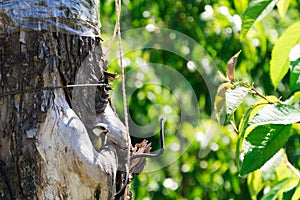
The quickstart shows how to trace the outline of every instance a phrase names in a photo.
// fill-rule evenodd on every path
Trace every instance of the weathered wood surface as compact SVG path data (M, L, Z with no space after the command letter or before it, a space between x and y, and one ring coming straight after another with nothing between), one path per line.
M115 192L116 174L120 157L119 153L126 150L128 145L125 140L125 128L111 107L106 88L84 87L77 89L65 89L45 90L23 93L1 97L0 132L0 152L1 167L7 176L17 199L92 199L94 195L100 193L101 199L111 199ZM51 85L57 86L78 83L76 77L80 77L81 67L98 70L90 74L95 79L92 81L108 83L103 73L105 66L101 56L101 47L99 39L95 39L57 33L31 31L29 32L8 32L0 34L1 67L0 86L1 94L13 91L23 91L33 88L39 88ZM110 131L107 135L107 143L105 147L95 151L89 138L89 133L92 126L100 121L107 124ZM10 198L7 186L4 181L0 181L0 194L5 200ZM94 100L94 105L85 105L87 97ZM92 110L86 110L87 106ZM86 93L86 89L91 90Z

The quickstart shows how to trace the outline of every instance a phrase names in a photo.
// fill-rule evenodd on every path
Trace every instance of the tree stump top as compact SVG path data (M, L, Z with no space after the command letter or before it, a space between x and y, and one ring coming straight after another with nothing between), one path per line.
M99 0L85 0L84 2L80 0L70 0L66 1L56 0L29 0L25 1L13 0L1 2L0 13L5 19L8 26L10 26L10 30L17 30L20 28L23 30L40 30L72 34L91 37L100 37L100 29L101 25L99 19Z

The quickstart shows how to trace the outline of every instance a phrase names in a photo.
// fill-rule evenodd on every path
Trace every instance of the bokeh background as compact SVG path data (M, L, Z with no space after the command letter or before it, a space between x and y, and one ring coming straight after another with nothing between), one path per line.
M236 69L236 79L254 82L256 88L268 95L275 95L284 99L289 98L288 73L275 91L271 83L269 72L269 64L272 47L286 28L299 19L300 1L292 1L285 17L280 17L276 8L265 18L254 26L243 39L240 38L241 16L248 4L248 0L198 0L184 1L166 0L162 1L142 0L122 0L121 26L125 50L123 63L126 71L126 85L128 89L128 102L130 117L130 127L133 144L141 141L145 138L151 142L154 151L159 149L159 118L164 115L167 119L166 128L166 140L167 150L161 159L154 160L148 159L146 171L136 176L130 186L135 199L195 199L251 199L249 192L252 188L248 177L239 177L235 157L236 142L238 137L231 126L222 127L216 122L213 109L213 99L217 87L222 81L216 70L225 74L227 61L238 51L242 50ZM112 36L115 23L115 5L113 0L101 0L100 8L102 28L101 33L106 47ZM299 134L294 134L286 145L286 151L290 161L296 168L300 168L300 144ZM123 116L120 80L113 82L114 89L112 93L113 103L119 115ZM109 71L119 74L117 42L115 42L109 55ZM248 105L255 101L255 97L249 95L243 104L236 112L235 118L238 123ZM141 38L148 48L129 50ZM164 38L154 38L162 36L160 32L164 32L169 43L163 43ZM170 52L171 48L180 53ZM187 113L183 120L182 113ZM271 177L269 181L277 177Z

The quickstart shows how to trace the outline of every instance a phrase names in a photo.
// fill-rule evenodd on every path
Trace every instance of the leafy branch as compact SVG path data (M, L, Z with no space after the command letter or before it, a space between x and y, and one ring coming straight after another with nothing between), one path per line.
M237 59L240 51L227 62L227 78L223 79L227 81L219 86L214 104L217 118L220 122L220 123L225 125L230 123L233 127L239 138L238 138L236 154L237 164L240 163L239 158L241 153L243 156L242 162L239 168L239 174L242 176L246 175L260 168L266 163L282 148L283 148L289 137L292 128L292 124L300 121L300 110L292 105L283 104L282 100L269 98L260 92L251 84L241 81L236 81L234 75L234 71ZM239 127L236 127L233 115L249 93L256 95L263 99L266 102L258 101L255 105L251 105L242 118ZM286 159L285 162L286 166L299 178L300 172Z

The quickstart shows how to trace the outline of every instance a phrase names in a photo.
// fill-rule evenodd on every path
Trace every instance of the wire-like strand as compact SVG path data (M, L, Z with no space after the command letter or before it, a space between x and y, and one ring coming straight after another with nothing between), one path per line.
M165 120L166 119L162 118L160 120L160 144L161 148L159 152L156 154L152 153L148 153L134 154L131 156L131 160L138 158L157 158L161 156L163 154L165 146L164 143L164 130Z
M127 162L125 165L125 169L126 173L125 171L126 174L125 181L123 185L119 191L119 192L116 193L114 197L115 200L118 200L124 193L126 188L127 188L129 177L129 168Z
M17 91L12 91L0 94L0 98L11 95L21 94L26 93L36 92L45 90L49 90L65 88L80 87L98 86L105 86L108 84L99 83L97 84L83 84L73 85L57 86L49 86L38 88L33 88Z
M126 96L125 79L125 72L123 64L123 60L121 38L120 21L121 4L121 0L116 0L116 4L117 22L118 39L119 51L119 64L121 69L122 83L122 93L124 112L124 119L125 123L126 131L129 132L128 117L127 105Z
M126 162L127 167L130 166L130 158L131 142L129 132L128 116L127 105L126 91L125 82L125 72L122 59L123 56L121 38L120 18L121 8L121 0L115 0L116 9L116 13L117 17L116 22L118 34L119 55L119 62L121 70L122 80L122 93L123 101L124 117L126 132L127 139L126 137L126 139L128 144L127 155L127 164ZM126 170L126 177L124 185L127 185L129 173L129 169L127 172ZM126 189L126 187L125 186L124 191L121 191L123 194ZM125 196L124 200L126 198Z

